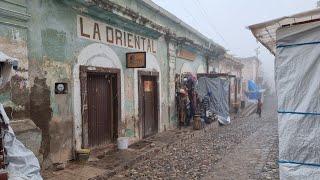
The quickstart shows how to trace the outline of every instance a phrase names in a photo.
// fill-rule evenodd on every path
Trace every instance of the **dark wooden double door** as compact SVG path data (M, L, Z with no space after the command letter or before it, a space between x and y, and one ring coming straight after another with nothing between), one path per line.
M139 98L140 96L140 117L142 120L142 130L143 138L150 136L157 133L158 131L158 93L157 76L141 76L140 93Z
M88 143L91 147L105 144L113 142L117 137L117 119L118 109L117 103L118 99L117 94L117 78L116 74L108 73L88 73L87 78L87 85L88 119Z

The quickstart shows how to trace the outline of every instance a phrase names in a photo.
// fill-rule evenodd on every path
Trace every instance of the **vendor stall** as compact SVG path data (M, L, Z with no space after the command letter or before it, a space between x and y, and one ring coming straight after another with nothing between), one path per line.
M209 75L201 74L199 78L195 89L198 96L204 107L205 108L202 108L204 112L202 113L204 118L208 118L208 110L210 115L210 113L212 113L218 116L218 119L221 124L228 124L230 123L229 104L229 82L228 80L224 78L220 78L217 76L210 74Z

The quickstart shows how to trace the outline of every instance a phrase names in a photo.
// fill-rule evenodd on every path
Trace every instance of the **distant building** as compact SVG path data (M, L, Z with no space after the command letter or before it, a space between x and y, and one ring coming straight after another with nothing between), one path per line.
M253 56L252 57L242 58L240 58L241 62L244 66L242 72L242 80L243 90L246 91L248 87L247 86L248 80L252 80L256 82L257 84L261 84L262 82L262 75L261 66L261 62L257 57Z

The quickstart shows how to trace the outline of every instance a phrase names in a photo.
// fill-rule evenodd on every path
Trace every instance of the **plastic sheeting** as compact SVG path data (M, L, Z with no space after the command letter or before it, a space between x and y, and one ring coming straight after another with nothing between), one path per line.
M18 59L16 58L11 57L7 55L0 51L0 62L4 62L13 63L15 62L16 64L18 61Z
M42 180L42 178L40 174L40 166L38 161L33 152L29 150L18 140L17 140L15 135L9 123L9 119L5 112L2 104L0 102L0 113L2 116L2 118L5 123L8 127L8 128L4 130L4 147L6 151L6 161L8 164L6 171L7 170L9 174L9 180Z
M312 23L297 25L290 27L282 28L277 31L277 52L275 65L276 77L276 86L278 98L278 108L279 152L279 157L280 179L320 179L320 94L320 23Z
M255 82L252 80L248 80L248 90L252 92L254 92L259 91L259 89Z
M18 66L19 60L16 58L11 57L0 51L0 62L2 62L9 63L15 70Z
M261 90L253 80L249 80L248 83L248 88L249 92L245 92L245 94L249 100L259 100L257 99L262 98L262 94L264 90Z
M248 28L252 31L253 34L261 44L262 44L273 54L277 53L276 52L276 33L277 29L286 26L294 24L302 23L307 21L311 21L320 19L320 8L317 8L312 10L293 15L279 18L269 21L249 26Z
M229 112L229 104L228 100L229 94L229 81L218 78L214 78L202 77L198 79L198 82L195 88L195 89L198 94L200 99L203 99L206 95L211 94L210 99L210 110L219 116L218 117L218 118L221 123L226 124L230 123Z

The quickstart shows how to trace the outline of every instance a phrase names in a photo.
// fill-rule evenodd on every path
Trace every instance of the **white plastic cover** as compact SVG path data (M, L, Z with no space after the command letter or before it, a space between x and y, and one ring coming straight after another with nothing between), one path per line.
M33 153L33 152L28 149L18 140L17 140L15 135L9 123L9 119L4 109L2 104L0 102L0 113L2 116L4 122L8 125L8 129L5 130L4 135L4 147L6 151L6 161L9 163L7 167L7 170L9 174L9 180L42 180L42 178L40 174L40 166L38 161L36 157Z
M20 61L16 58L11 57L7 55L0 51L0 62L7 62L10 63L17 62Z
M297 25L290 27L282 28L277 31L277 49L275 65L276 79L276 86L278 98L278 107L279 153L279 157L280 179L320 179L320 93L320 22Z
M218 116L218 120L221 124L226 125L231 123L231 121L230 116L226 117L227 118L220 116Z

